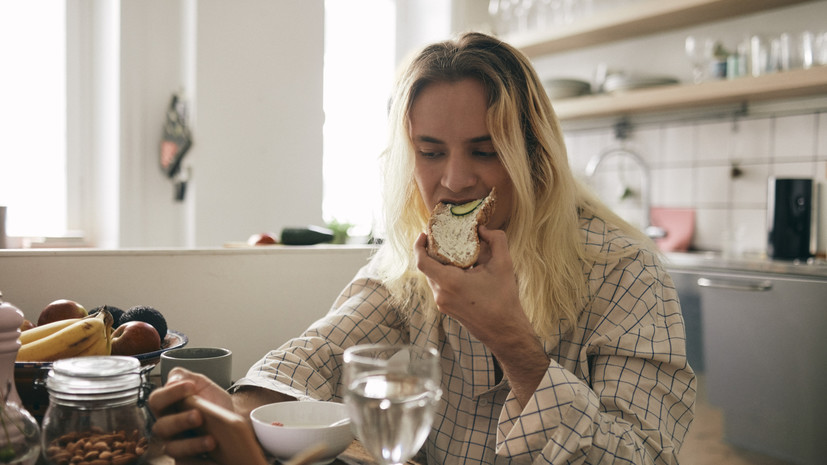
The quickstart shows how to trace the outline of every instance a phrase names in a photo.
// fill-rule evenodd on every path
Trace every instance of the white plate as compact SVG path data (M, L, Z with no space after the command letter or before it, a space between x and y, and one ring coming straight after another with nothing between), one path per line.
M612 75L607 78L603 86L604 92L611 92L635 89L659 86L677 84L679 80L671 77L659 76L636 76Z

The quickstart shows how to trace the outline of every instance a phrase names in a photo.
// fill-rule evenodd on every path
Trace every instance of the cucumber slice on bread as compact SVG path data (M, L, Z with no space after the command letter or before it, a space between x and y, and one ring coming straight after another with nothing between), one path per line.
M463 216L468 214L475 210L482 202L483 199L478 199L459 205L455 205L450 208L451 213L456 216Z

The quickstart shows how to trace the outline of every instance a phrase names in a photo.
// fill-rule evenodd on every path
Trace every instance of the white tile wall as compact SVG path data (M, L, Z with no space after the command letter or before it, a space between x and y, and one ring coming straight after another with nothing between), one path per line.
M821 109L793 115L789 110L766 113L760 117L748 116L706 120L633 124L633 129L626 141L615 140L613 127L565 130L572 168L582 177L589 159L611 147L623 147L640 155L649 165L652 175L652 206L695 208L697 217L693 248L703 250L717 250L734 253L766 253L766 225L767 187L770 176L814 178L822 187L819 215L819 250L822 254L827 248L827 120L827 111ZM621 201L619 197L625 185L639 191L640 174L633 171L638 169L616 156L601 164L595 177L589 181L606 202L629 221L639 224L642 218L639 198ZM738 167L740 174L733 177L733 165Z
M730 136L733 134L733 123L730 121L698 124L696 128L696 135L697 139L696 146L695 161L701 163L727 165L731 155L734 138Z
M772 120L768 118L760 118L762 119L744 120L737 121L730 136L733 142L733 146L731 156L733 161L744 163L769 162L771 154L771 136Z

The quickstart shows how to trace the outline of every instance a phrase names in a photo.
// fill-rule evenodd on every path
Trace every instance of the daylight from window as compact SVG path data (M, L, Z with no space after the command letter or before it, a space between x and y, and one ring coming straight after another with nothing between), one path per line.
M34 2L26 0L2 0L0 4L0 54L4 72L0 74L0 158L0 206L7 206L6 232L9 236L34 237L65 235L67 223L66 119L66 6L64 1ZM379 211L378 159L386 144L386 115L395 67L395 0L374 0L363 2L327 0L325 4L324 147L323 175L324 183L323 215L325 222L353 223L351 235L366 236L374 229Z
M395 12L393 0L374 0L366 2L345 2L338 0L329 0L325 2L324 124L323 213L326 222L352 223L351 236L363 236L369 234L376 225L376 219L379 212L379 186L378 159L386 143L386 126L387 106L393 82L395 66Z
M0 184L0 206L7 206L6 233L10 236L63 235L67 221L66 184L65 5L63 1L33 2L26 0L3 0L0 4L0 58L3 70L0 74Z

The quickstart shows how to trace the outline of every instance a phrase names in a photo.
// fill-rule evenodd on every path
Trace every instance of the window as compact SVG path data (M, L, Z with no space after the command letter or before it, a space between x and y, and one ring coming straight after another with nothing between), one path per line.
M110 3L65 1L35 2L28 0L3 0L0 4L0 54L4 72L0 74L0 174L0 205L7 205L7 235L19 237L67 236L67 229L82 229L85 239L96 246L105 247L102 237L112 236L117 243L117 231L99 231L101 219L111 220L119 213L94 194L118 188L118 171L104 164L118 162L98 159L89 147L109 154L118 151L117 143L101 151L84 128L111 119L101 110L98 100L117 95L117 75L102 66L101 54L116 53L94 43L112 44L109 29L117 27L118 7L103 8ZM386 144L386 114L395 68L395 0L347 1L327 0L325 4L326 40L324 93L325 97L323 220L355 224L352 235L366 235L372 231L379 204L378 158ZM88 79L71 78L80 72L99 73L93 86ZM119 137L116 131L104 131L111 140Z
M325 4L324 123L323 198L323 213L325 221L354 224L351 235L367 235L372 231L380 203L378 159L386 143L386 129L387 107L393 83L395 67L395 0L376 0L365 2L327 0Z
M3 63L3 71L0 75L0 139L0 204L7 207L6 233L11 236L63 235L67 225L66 124L66 10L64 2L32 2L28 0L4 0L0 5L0 59Z

